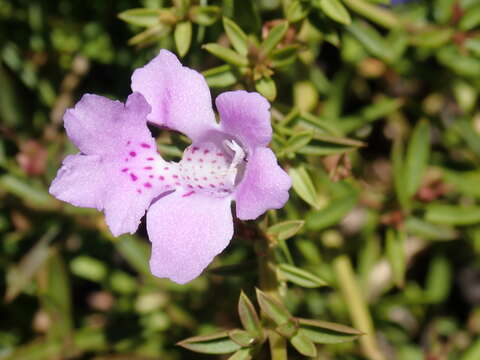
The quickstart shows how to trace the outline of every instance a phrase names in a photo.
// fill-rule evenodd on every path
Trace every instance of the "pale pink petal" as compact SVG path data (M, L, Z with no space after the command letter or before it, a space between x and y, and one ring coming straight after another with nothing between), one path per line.
M98 95L86 94L82 98L72 109L68 109L64 116L64 124L67 134L71 140L79 149L82 153L90 155L95 154L117 153L123 149L128 141L137 143L146 142L150 145L154 144L153 140L147 127L145 119L150 110L149 106L140 94L131 94L128 99L126 105L118 101L114 101Z
M143 67L138 69L133 73L131 86L133 91L141 93L146 99L152 108L152 112L148 115L148 120L155 124L179 131L189 136L192 140L196 140L203 136L208 130L217 127L211 101L210 91L203 76L199 73L182 65L174 54L166 50L161 50L158 56Z
M254 91L250 93L242 90L226 92L219 95L216 99L216 106L220 116L220 125L222 130L241 141L243 145L248 146L250 151L257 146L266 146L270 142L272 135L272 129L270 121L270 105L264 97Z
M150 261L150 267L153 274L158 277L165 277L181 284L188 282L200 275L217 254L223 251L228 244L233 235L233 225L230 205L231 201L230 197L215 198L195 193L177 191L160 199L151 206L147 214L147 229L149 238L152 243L152 253Z
M61 200L80 207L89 207L102 210L105 196L104 190L108 186L108 182L100 156L95 155L91 156L81 155L69 155L64 159L63 163L51 185L49 191L52 195Z
M97 96L87 95L71 110L65 115L65 126L71 139L75 139L75 143L83 153L66 158L50 188L50 193L59 199L77 206L92 207L105 211L106 219L112 233L116 236L129 232L134 233L152 200L163 193L172 190L179 185L178 165L165 162L156 151L156 144L149 131L146 122L146 117L149 107L141 95L134 93L129 97L125 106L121 103Z
M244 177L238 186L235 195L237 217L243 220L253 220L269 209L278 209L284 206L289 196L288 191L291 186L291 180L287 173L278 165L275 155L269 148L257 148L252 155L249 157Z

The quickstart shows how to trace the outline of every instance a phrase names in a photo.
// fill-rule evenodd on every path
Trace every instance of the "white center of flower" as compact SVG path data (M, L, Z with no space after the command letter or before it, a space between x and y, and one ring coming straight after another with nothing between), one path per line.
M193 144L186 149L180 162L178 167L181 182L185 187L191 191L206 193L210 195L223 197L232 192L236 184L238 175L243 169L245 157L245 153L241 146L232 140L224 140L221 147L209 142L197 144Z

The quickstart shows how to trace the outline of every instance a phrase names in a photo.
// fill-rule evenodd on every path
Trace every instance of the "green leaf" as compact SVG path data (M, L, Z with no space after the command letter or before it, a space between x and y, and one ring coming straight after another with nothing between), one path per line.
M253 305L250 300L243 291L240 294L238 305L238 311L241 323L245 330L250 333L250 335L257 339L263 339L264 336L261 324L257 313Z
M207 82L210 87L224 88L233 85L237 82L237 78L230 65L226 64L208 70L203 72L204 77L205 77Z
M458 24L460 29L464 31L468 31L472 30L477 27L480 26L480 3L469 8L468 11L465 11Z
M298 318L301 330L309 339L316 343L323 344L334 344L352 341L363 335L363 333L353 328L340 324L330 322Z
M291 319L293 320L283 324L276 327L275 330L278 333L282 336L288 338L290 338L294 336L298 333L298 321L295 320L297 319Z
M400 140L396 140L393 144L391 152L391 159L393 167L393 176L396 195L398 200L401 205L405 209L409 207L409 197L406 192L407 188L406 183L405 166L403 156L403 145Z
M204 44L202 47L209 52L219 58L230 64L242 67L248 65L248 59L240 54L230 49L214 43L210 43L208 44Z
M130 24L145 27L151 27L159 24L160 20L160 16L161 12L157 9L139 8L131 9L122 12L117 15L122 20Z
M450 293L452 281L452 274L453 270L449 260L445 255L438 254L431 260L427 275L426 282L425 296L429 302L436 303L444 303Z
M237 351L242 347L239 345L230 338L227 331L223 331L221 332L204 336L197 336L188 338L177 343L178 345L195 352L211 354L225 354Z
M256 288L257 298L258 302L262 311L266 313L268 317L274 321L277 325L281 325L286 323L290 321L292 317L288 310L287 310L285 306L276 299Z
M309 144L313 137L313 132L308 130L302 131L296 133L289 138L284 148L279 152L279 156L283 156L293 154L304 147Z
M295 192L305 201L317 210L320 207L317 194L315 188L311 179L304 167L299 167L297 168L289 168L289 174L292 180L292 185Z
M248 348L244 349L241 349L236 352L231 356L226 360L251 360L252 358L252 349Z
M393 279L395 283L398 287L403 287L404 283L406 267L405 251L404 246L405 239L405 235L403 232L397 231L392 228L388 228L386 234L386 242L385 247L386 255L391 267L393 275Z
M284 37L287 32L289 25L286 21L276 25L269 31L267 36L261 45L261 49L264 55L267 56L271 53Z
M426 210L425 219L430 222L442 224L447 225L472 225L476 224L480 222L480 206L462 206L442 204L432 204L427 205Z
M427 28L422 30L411 35L410 39L410 43L415 46L429 48L437 48L449 43L452 41L452 38L455 33L455 30L451 28Z
M9 302L16 298L25 287L25 286L29 284L33 277L48 259L51 255L53 250L49 245L59 232L59 230L56 226L52 226L38 241L22 258L16 266L10 268L6 276L7 287L4 301Z
M288 6L286 10L286 17L288 21L294 23L299 21L305 18L308 14L311 8L311 6L310 2L303 1L299 0L293 0Z
M136 35L128 40L128 44L132 46L141 44L144 45L149 44L155 42L164 37L171 31L171 27L163 24L160 24L149 28L142 32Z
M351 24L347 29L364 47L370 54L374 56L389 62L394 58L394 53L393 55L392 49L386 42L384 38L380 34L374 27L368 24L363 22L361 23L356 21Z
M263 77L258 80L255 83L256 90L270 101L274 101L276 97L277 93L276 85L274 81L269 77Z
M293 63L297 59L297 55L299 51L299 45L295 44L291 45L287 45L279 49L274 49L270 56L271 66L273 68L281 67L289 65Z
M234 342L243 347L247 347L251 345L255 342L255 337L252 337L250 333L244 330L238 329L234 329L228 331L229 336Z
M295 349L301 354L305 356L312 357L316 357L317 353L317 350L312 340L310 340L308 336L303 332L300 330L297 334L290 339L290 342Z
M95 282L101 282L106 279L108 271L107 265L103 262L92 257L84 255L80 255L75 258L70 262L70 266L72 273L78 276L89 280Z
M333 20L345 25L351 25L351 17L346 9L339 0L320 0L319 5L321 9L327 16Z
M124 235L112 241L117 251L124 257L129 265L139 273L144 275L151 276L151 275L148 263L150 256L150 248L148 244L136 237L128 235Z
M181 57L185 56L189 49L191 44L192 36L192 23L189 21L185 21L177 24L175 28L174 34L174 38L176 46L178 52Z
M279 264L278 269L279 273L289 281L293 283L302 287L309 288L316 288L326 286L328 286L327 282L315 275L307 271L291 265L287 264Z
M213 25L221 16L221 9L217 6L193 6L190 10L190 19L194 22L200 25L207 26Z
M317 231L324 229L337 224L344 216L354 208L357 203L357 194L350 194L350 195L337 199L333 199L327 207L321 210L312 212L307 216L306 220L306 224L307 228Z
M30 204L34 207L45 209L53 209L55 206L55 200L45 189L40 187L25 180L16 177L11 175L4 175L0 177L0 190L4 190L8 193L12 193L20 198L28 204Z
M247 36L239 26L232 20L224 16L223 21L223 25L226 33L234 49L242 56L246 56L248 52L248 42Z
M266 232L269 235L275 236L277 239L282 241L296 235L301 229L306 222L303 220L286 220L288 221L281 222L269 227Z
M448 240L452 240L457 239L459 235L457 231L452 227L439 224L434 224L430 223L418 218L412 217L408 217L404 223L407 233L418 236L425 239L430 240L444 241Z

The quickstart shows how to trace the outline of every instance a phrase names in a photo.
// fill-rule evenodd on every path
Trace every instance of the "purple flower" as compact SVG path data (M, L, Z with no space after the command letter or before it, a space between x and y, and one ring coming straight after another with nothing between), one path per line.
M217 97L216 104L221 120L219 124L215 121L209 89L203 77L198 72L182 66L174 54L162 49L159 55L144 67L136 70L132 77L133 92L125 104L94 95L84 95L74 108L67 110L64 120L67 135L81 152L66 158L50 188L50 193L59 199L80 207L92 207L104 211L109 229L116 236L126 233L134 233L147 209L147 230L152 246L150 266L154 276L169 278L178 283L185 283L197 277L216 255L223 251L233 236L231 202L235 200L237 217L243 220L255 219L269 209L280 209L287 201L291 180L279 166L273 152L267 147L272 135L268 102L260 94L243 91L226 92ZM147 122L185 133L193 142L186 148L180 163L167 162L156 152L156 144L147 126Z

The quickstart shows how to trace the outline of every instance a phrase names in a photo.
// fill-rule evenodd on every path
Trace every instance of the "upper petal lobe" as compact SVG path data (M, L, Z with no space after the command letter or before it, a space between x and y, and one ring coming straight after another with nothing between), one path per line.
M150 263L150 267L153 274L158 277L165 277L182 284L190 281L200 275L203 270L228 244L233 235L233 225L230 205L231 201L230 197L218 198L209 197L201 194L191 194L177 191L160 199L151 206L147 214L147 229L149 238L152 243L152 253Z
M238 139L252 151L253 148L259 146L266 146L270 142L272 135L272 129L270 121L270 105L266 99L258 93L252 92L251 93L241 90L235 91L225 92L219 95L216 99L216 107L219 112L221 120L220 125L222 130Z
M182 66L174 54L166 50L161 50L158 56L143 67L136 70L132 76L132 90L141 93L152 107L152 111L148 117L148 120L158 125L167 127L184 133L193 140L197 139L210 129L216 127L215 118L212 108L212 103L209 89L203 76L194 70Z
M291 180L287 173L278 165L277 160L273 152L268 148L257 148L253 154L249 157L244 177L238 186L235 193L236 209L237 217L243 220L253 220L269 209L277 209L284 206L289 196L288 191L291 186Z

